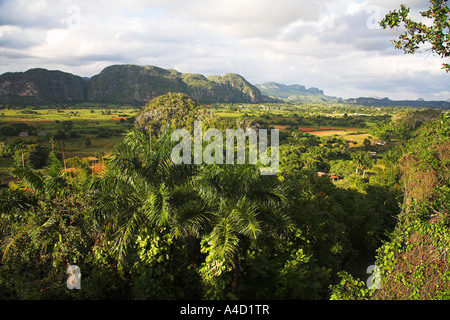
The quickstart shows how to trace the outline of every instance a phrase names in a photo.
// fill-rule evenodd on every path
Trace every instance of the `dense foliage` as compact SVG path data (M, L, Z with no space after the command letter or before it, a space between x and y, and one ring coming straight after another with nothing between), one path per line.
M136 128L143 130L153 135L158 136L164 127L169 125L173 127L190 129L188 130L193 133L194 121L201 121L210 127L216 128L219 123L219 119L210 111L201 107L199 103L188 96L189 95L178 93L168 93L168 94L155 98L143 108L138 114L135 121Z
M412 133L411 139L396 150L393 159L398 159L397 163L399 167L403 192L403 202L395 229L389 234L389 238L377 250L376 264L380 271L379 276L379 289L369 290L362 281L353 277L347 273L341 273L342 282L334 288L333 299L418 299L422 300L435 299L450 299L450 276L448 251L450 247L450 222L449 217L450 205L450 137L449 133L450 119L449 115L442 115L440 120L425 123L418 129Z
M437 120L422 113L408 113L402 119L425 118L410 131L408 143L392 149L386 157L370 158L368 149L352 147L349 142L337 136L319 137L292 130L284 134L280 152L280 170L276 176L262 176L257 165L217 165L174 164L169 156L176 142L170 141L173 128L186 125L199 114L199 105L185 96L170 94L155 101L142 113L155 112L157 126L150 126L151 130L131 130L106 165L104 173L93 174L88 164L78 161L74 173L63 170L63 162L52 152L45 167L39 170L27 164L16 167L14 174L24 185L18 189L2 189L0 196L0 236L2 240L0 274L0 299L346 299L373 298L381 299L410 298L448 298L449 184L449 117L443 116ZM376 264L381 269L382 289L370 291L361 279L368 279L367 267ZM78 265L81 271L81 290L70 290L66 285L68 265ZM159 116L181 106L186 106L185 117ZM338 174L342 179L336 182L318 172ZM242 121L234 125L246 127L252 121ZM395 128L398 120L385 125Z

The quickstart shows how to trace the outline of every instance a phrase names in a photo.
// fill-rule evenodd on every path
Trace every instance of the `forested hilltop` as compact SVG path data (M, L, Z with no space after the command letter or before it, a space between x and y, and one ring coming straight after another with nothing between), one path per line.
M371 126L371 135L397 142L387 149L369 141L357 147L339 135L315 136L297 129L284 130L280 136L280 167L276 176L260 175L260 164L173 164L170 151L179 143L171 139L172 130L184 127L192 131L192 119L202 119L205 128L225 129L254 127L263 129L265 125L250 117L219 119L197 101L183 93L170 93L154 99L140 111L135 123L110 158L104 160L105 170L95 174L85 162L78 162L72 171L64 170L64 162L55 152L51 152L43 169L38 170L19 163L12 172L21 182L18 188L3 188L0 192L0 234L1 240L0 299L301 299L450 299L450 275L448 255L450 244L450 116L439 110L408 110ZM80 290L70 290L66 285L68 265L78 265L82 274ZM376 265L378 272L374 278L366 269ZM370 276L378 285L369 289L366 281Z

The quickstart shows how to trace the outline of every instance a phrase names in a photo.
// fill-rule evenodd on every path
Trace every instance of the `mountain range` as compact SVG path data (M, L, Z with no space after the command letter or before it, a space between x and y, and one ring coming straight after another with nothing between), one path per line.
M267 83L254 85L260 89L262 94L288 102L319 103L341 103L351 105L374 106L378 107L399 106L434 108L450 109L450 99L446 101L425 101L424 99L420 98L416 100L392 100L388 98L363 97L347 99L338 98L333 96L324 95L324 91L313 87L308 89L304 86L296 84L292 85L286 85L273 82L269 82Z
M264 103L287 102L310 103L338 103L373 106L406 106L450 109L450 101L425 101L421 99L413 101L409 100L397 101L386 98L364 98L344 99L326 95L323 90L316 88L307 88L299 84L288 85L271 82L253 85L240 75L233 73L228 73L222 76L212 76L206 77L200 74L182 73L172 69L165 69L154 66L142 66L126 64L108 66L99 73L90 78L85 78L62 71L37 68L22 72L8 72L0 75L0 104L5 105L19 106L80 103L85 102L119 104L128 104L142 106L154 98L169 92L185 93L202 104L217 103Z
M185 93L201 103L227 102L232 103L252 103L273 102L277 100L262 95L258 89L238 74L228 73L223 76L211 76L207 78L201 74L181 73L175 70L168 70L153 66L121 65L108 66L98 74L90 78L85 78L60 71L54 71L38 68L29 70L25 72L10 72L0 75L0 103L12 105L40 105L60 103L72 103L87 102L143 105L154 98L169 92Z
M281 84L273 82L266 82L268 83L259 84L255 85L263 94L276 99L281 99L287 102L314 102L318 103L325 102L338 102L338 98L325 95L323 90L318 89L313 87L307 89L305 86L296 84L290 85Z

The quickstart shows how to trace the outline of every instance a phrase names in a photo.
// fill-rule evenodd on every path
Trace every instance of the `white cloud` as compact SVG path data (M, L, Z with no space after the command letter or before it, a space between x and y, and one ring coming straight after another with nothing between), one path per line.
M124 63L147 64L207 75L234 72L241 74L253 83L273 81L319 87L329 94L345 97L375 95L395 97L420 95L425 98L446 97L448 77L440 68L442 61L427 54L408 56L395 49L390 41L397 37L392 31L378 28L376 23L390 10L399 8L403 0L295 0L257 0L170 0L88 1L54 0L20 1L4 0L0 5L0 72L23 71L35 67L63 70L84 76L95 75L108 65ZM427 8L429 0L411 0L407 5L418 10Z

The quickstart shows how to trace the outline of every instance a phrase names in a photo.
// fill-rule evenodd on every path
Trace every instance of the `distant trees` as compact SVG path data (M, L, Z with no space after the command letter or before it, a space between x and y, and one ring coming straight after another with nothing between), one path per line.
M365 138L363 142L363 148L366 152L367 151L371 150L371 141L367 138Z
M8 137L13 136L17 136L21 132L27 132L30 134L37 131L35 127L27 125L26 123L13 123L15 124L8 125L4 125L0 127L0 136Z
M391 121L387 121L371 128L371 134L378 137L384 141L389 141L392 139L398 139L407 140L413 137L413 134L419 127L428 122L437 120L441 117L442 111L438 110L427 109L425 110L415 110L404 112L399 114Z
M9 157L13 159L15 167L24 167L36 169L42 169L46 164L49 153L49 149L38 144L34 143L30 141L26 141L19 139L13 143L9 145L3 142L2 145L2 152L1 156L5 157Z

